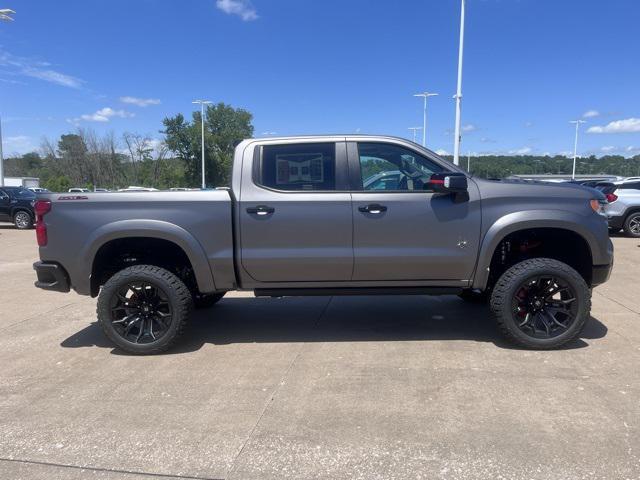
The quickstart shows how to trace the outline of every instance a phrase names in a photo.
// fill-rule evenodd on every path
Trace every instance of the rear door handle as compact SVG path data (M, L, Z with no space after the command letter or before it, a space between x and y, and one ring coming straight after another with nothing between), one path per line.
M384 212L387 211L387 207L383 205L377 204L369 204L369 205L357 207L359 211L364 213L379 214Z
M264 205L259 205L255 207L249 207L246 209L247 213L252 214L256 214L262 216L274 213L275 212L275 208Z

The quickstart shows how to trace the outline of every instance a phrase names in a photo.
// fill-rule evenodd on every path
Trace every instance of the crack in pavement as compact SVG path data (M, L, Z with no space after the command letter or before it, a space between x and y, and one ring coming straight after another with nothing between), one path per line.
M156 478L196 480L224 480L220 478L196 476L167 474L139 471L106 468L100 467L82 466L70 464L63 464L52 462L18 459L0 457L0 462L4 462L19 463L29 465L33 465L80 470L88 470L98 472L112 473L130 475L148 476Z

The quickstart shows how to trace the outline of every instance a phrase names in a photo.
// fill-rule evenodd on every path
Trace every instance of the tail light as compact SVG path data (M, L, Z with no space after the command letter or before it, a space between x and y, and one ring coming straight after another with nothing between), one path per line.
M39 246L46 246L48 241L47 234L47 229L43 219L44 215L50 211L52 206L51 201L47 200L36 200L34 205L34 209L36 216L36 220L35 227L37 242Z
M608 193L605 195L608 203L612 203L616 201L618 198L618 196L612 193Z

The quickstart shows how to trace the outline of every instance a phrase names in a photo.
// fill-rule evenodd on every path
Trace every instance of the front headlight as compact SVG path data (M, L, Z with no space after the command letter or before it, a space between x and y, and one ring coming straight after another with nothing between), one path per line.
M598 214L606 217L606 214L604 210L604 206L607 202L603 200L593 199L591 200L590 201L590 205L593 211Z

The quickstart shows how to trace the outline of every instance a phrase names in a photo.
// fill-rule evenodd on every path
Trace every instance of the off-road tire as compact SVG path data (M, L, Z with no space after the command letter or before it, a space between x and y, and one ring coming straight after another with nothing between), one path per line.
M632 223L640 221L640 212L633 212L626 217L624 224L623 229L626 235L632 237L636 238L640 238L640 231L636 230L636 233L632 229Z
M24 210L19 210L14 214L13 221L16 228L24 230L32 228L33 224L33 219L30 213Z
M142 355L158 354L171 348L185 331L193 305L192 294L182 280L167 270L153 265L136 265L124 269L113 275L102 288L98 296L97 309L98 322L107 337L121 349L131 354ZM139 344L131 342L120 336L113 326L110 307L112 298L123 286L135 281L142 281L150 283L163 291L168 298L171 306L172 313L169 327L165 334L157 340L149 343Z
M590 316L591 302L591 291L583 278L578 272L568 265L556 260L547 258L536 258L523 261L509 268L498 280L493 289L490 301L490 307L491 313L503 335L512 342L522 347L533 349L552 349L557 348L576 338L580 333ZM536 338L525 333L518 327L512 307L512 301L518 287L526 280L539 275L551 275L562 278L575 290L576 300L578 304L578 314L573 322L564 333L552 338Z
M193 304L196 309L206 309L211 307L221 300L225 294L225 292L221 292L223 293L203 294L197 293L193 295Z

